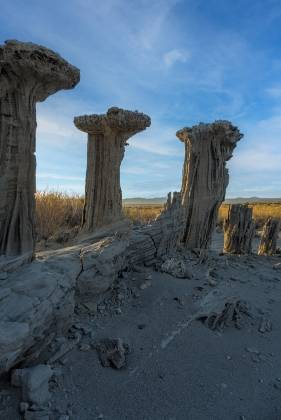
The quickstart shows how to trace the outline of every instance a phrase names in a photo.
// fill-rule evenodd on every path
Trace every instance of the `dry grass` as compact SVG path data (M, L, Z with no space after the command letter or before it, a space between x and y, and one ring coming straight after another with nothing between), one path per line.
M48 239L63 229L71 229L80 226L84 203L84 197L78 195L70 196L64 193L43 191L36 194L36 228L38 240ZM163 206L159 205L128 205L123 208L124 214L135 223L148 223L154 220L161 213ZM255 203L250 205L253 209L253 214L258 226L262 226L268 217L273 217L281 220L281 203ZM219 224L226 217L229 205L223 204L220 209L219 214Z
M123 211L125 215L135 223L149 223L156 219L156 218L161 212L163 208L163 206L159 205L132 205L128 206L124 206Z
M36 193L36 231L38 240L47 239L49 238L63 228L72 228L80 225L82 216L84 202L84 198L78 195L74 196L70 196L64 193L58 192L51 192L45 191Z
M281 222L281 204L280 202L278 203L252 203L248 206L253 208L253 217L256 222L258 227L261 227L269 217L275 218L280 220ZM220 209L219 214L219 221L220 223L226 218L229 206L228 204L223 204Z

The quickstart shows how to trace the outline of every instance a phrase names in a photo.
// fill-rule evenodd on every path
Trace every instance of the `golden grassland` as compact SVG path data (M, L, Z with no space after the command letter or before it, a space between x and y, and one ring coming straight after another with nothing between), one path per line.
M48 239L58 231L62 229L71 229L80 225L81 221L84 203L84 197L77 195L69 195L59 192L38 192L36 195L36 224L37 240ZM127 204L123 209L125 215L135 223L148 223L154 220L161 213L163 206L158 204L130 205ZM281 203L251 203L249 207L253 207L253 216L259 227L270 217L280 219L281 221ZM228 204L223 204L219 211L218 223L222 223L223 219L226 217L229 206Z
M253 208L253 217L257 224L259 226L263 225L265 222L269 217L281 220L281 202L272 203L268 202L264 203L255 202L257 203L253 203L247 204L250 206L249 207ZM219 220L220 222L224 220L226 218L229 206L229 204L222 204L219 211Z

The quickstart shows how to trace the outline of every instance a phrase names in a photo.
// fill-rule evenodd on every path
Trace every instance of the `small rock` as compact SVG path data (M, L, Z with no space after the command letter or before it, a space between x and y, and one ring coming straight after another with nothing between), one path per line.
M136 290L138 289L134 287L133 289L132 287L132 294L134 298L139 298L140 296L140 294L138 290Z
M123 342L124 341L119 338L115 339L105 339L96 344L95 347L98 353L101 364L105 367L113 367L119 369L126 366L126 356L129 352L129 346Z
M260 354L260 351L254 348L248 347L246 347L245 350L250 353L256 354Z
M209 285L213 287L217 285L218 284L216 280L215 280L211 277L209 277L208 280Z
M0 280L5 280L9 277L8 276L7 272L0 272Z
M91 346L87 344L83 343L79 345L79 350L82 351L89 351L91 348Z
M262 333L268 332L272 331L272 324L270 320L265 318L262 318L258 331Z
M21 413L25 413L29 408L29 403L25 402L20 402L19 407L20 414Z
M143 290L144 290L151 286L151 281L147 281L145 282L140 285L140 289Z
M93 302L85 302L87 303L83 303L83 306L91 313L96 313L98 308L97 305L97 303Z
M274 388L280 390L281 390L281 383L277 382L276 381L273 385Z
M174 300L178 302L179 305L184 306L184 300L180 297L175 297Z

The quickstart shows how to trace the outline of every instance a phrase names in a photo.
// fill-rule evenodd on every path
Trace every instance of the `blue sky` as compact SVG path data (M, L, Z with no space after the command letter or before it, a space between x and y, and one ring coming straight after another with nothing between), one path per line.
M8 0L1 0L0 40L13 39L38 43L55 50L81 70L81 82L74 90L59 92L37 106L37 188L41 190L46 188L83 193L86 164L86 135L73 126L73 116L89 113L104 113L111 105L144 112L151 116L152 124L149 129L130 139L121 170L123 197L144 197L165 196L168 191L180 189L184 151L182 143L176 139L175 133L179 128L217 119L229 119L246 135L239 144L230 163L230 182L227 192L228 197L245 196L281 197L281 0L172 0Z

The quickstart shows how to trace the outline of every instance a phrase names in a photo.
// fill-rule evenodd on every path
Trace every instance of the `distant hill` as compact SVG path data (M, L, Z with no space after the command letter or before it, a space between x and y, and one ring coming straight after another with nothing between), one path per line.
M126 205L161 205L165 203L167 198L165 197L144 198L140 197L135 197L137 198L129 198L123 199L123 204ZM237 197L239 198L227 199L225 201L226 204L232 204L257 203L277 203L281 202L281 198L271 198L251 197L247 198Z
M225 202L227 204L236 204L255 203L281 203L281 198L267 198L255 197L243 198L237 197L239 198L230 199L226 199Z
M126 205L146 205L144 204L150 205L157 204L161 205L165 203L167 199L166 197L145 198L138 197L134 198L131 198L123 199L123 204Z

